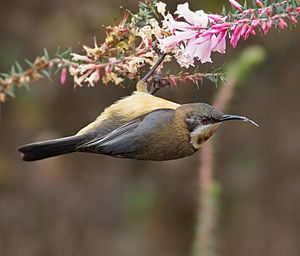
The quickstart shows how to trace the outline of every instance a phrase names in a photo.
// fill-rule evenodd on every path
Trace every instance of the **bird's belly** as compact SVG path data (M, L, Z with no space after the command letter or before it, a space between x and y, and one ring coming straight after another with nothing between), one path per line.
M190 156L196 152L197 150L192 147L190 143L186 143L178 141L171 141L174 143L165 143L162 141L158 142L149 144L139 148L135 153L134 159L143 160L164 161L182 158L189 156Z

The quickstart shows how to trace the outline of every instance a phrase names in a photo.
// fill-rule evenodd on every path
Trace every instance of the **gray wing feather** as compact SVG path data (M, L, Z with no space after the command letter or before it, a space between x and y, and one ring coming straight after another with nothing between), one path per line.
M165 115L170 116L176 111L172 109L158 109L160 110L155 110L145 115L138 117L127 123L115 129L104 136L100 136L93 139L92 140L81 145L76 149L79 151L92 152L97 153L111 155L119 157L134 158L135 153L138 147L138 141L145 136L145 131L151 131L155 126L164 121Z

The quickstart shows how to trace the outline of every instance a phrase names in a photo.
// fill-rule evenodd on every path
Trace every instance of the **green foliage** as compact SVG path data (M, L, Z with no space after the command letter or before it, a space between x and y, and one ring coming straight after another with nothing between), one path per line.
M214 69L210 72L203 73L203 78L205 78L212 82L213 83L217 86L226 82L226 78L227 72L224 71L224 67L222 65L221 67Z
M247 48L239 55L239 56L236 60L232 62L227 66L226 70L229 75L235 79L238 84L242 84L240 82L245 79L254 68L265 60L266 55L265 51L262 47L256 46L252 46Z
M137 27L142 27L149 24L149 20L155 16L157 17L158 15L156 10L155 5L157 2L158 1L155 0L151 1L139 2L139 9L138 13L132 15L134 19L135 25L139 26Z

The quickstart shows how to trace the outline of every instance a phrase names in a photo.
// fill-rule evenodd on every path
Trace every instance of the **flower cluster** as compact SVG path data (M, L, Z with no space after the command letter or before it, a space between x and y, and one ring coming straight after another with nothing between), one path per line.
M82 46L86 54L71 53L73 65L70 65L69 70L70 75L74 77L74 82L76 86L81 86L86 83L89 86L94 86L100 79L105 84L112 82L118 85L122 83L125 78L132 79L140 79L140 69L147 64L151 66L153 65L158 57L152 46L154 36L159 37L161 29L160 28L157 21L153 18L149 19L148 24L141 27L137 26L135 17L133 16L132 20L128 23L129 12L125 12L125 14L119 25L112 27L110 26L106 28L106 38L104 42L101 46L98 46L95 39L94 47ZM66 76L63 72L61 76Z
M194 59L199 59L202 63L211 62L211 54L214 52L225 53L226 47L226 38L230 37L230 44L235 48L242 37L245 41L251 35L256 35L258 28L265 36L273 25L280 29L284 29L288 26L287 21L294 25L298 22L296 18L300 15L300 9L299 4L292 0L288 1L275 1L267 6L267 1L263 1L255 0L256 5L255 8L242 7L236 0L228 0L236 10L232 13L220 15L218 14L208 14L201 10L194 12L189 9L188 3L178 5L175 18L170 14L166 15L163 22L166 29L171 32L169 36L159 40L160 44L161 50L165 52L170 52L174 54L179 64L184 67L194 66Z
M68 51L50 58L46 50L43 56L37 57L25 70L17 62L8 74L0 74L0 102L4 101L7 96L14 96L14 88L27 86L32 82L42 78L51 78L54 73L60 72L60 84L65 84L69 75L71 76L75 86L94 86L100 82L104 84L113 83L117 85L122 85L125 79L139 80L146 69L155 65L156 71L168 84L175 85L179 82L199 82L205 77L216 83L222 79L223 73L219 72L201 73L188 71L178 74L170 74L163 76L161 72L165 62L169 62L174 57L182 67L194 66L195 58L203 63L212 62L211 56L213 52L225 53L228 38L232 47L236 47L241 38L246 39L251 35L255 35L260 30L262 34L266 35L272 26L281 29L287 28L289 24L295 25L300 14L300 3L296 0L276 0L272 1L254 0L254 7L242 6L235 0L228 0L235 10L229 13L215 14L207 13L201 10L194 12L189 9L188 3L178 5L174 16L167 12L165 3L154 0L145 0L145 3L140 3L138 13L134 14L126 10L118 25L105 27L106 38L102 44L98 44L95 37L93 47L83 46L83 52L79 53ZM156 65L162 56L163 61L160 65ZM56 67L56 72L51 71Z

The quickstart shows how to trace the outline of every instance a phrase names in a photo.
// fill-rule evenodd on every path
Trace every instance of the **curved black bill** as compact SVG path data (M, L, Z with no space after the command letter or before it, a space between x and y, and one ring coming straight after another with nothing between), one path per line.
M251 124L256 126L259 127L259 125L250 119L246 117L234 115L223 115L220 121L223 122L223 121L238 120L247 122L251 123Z

